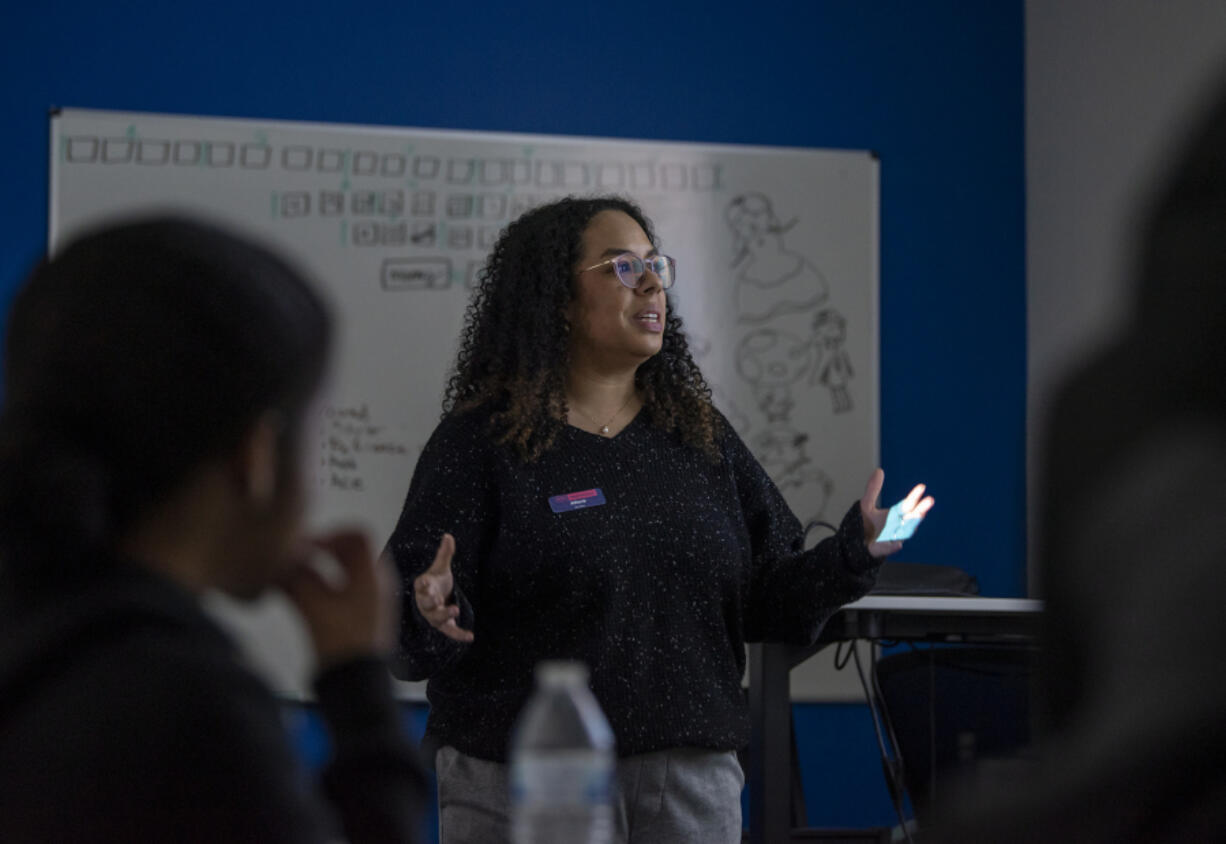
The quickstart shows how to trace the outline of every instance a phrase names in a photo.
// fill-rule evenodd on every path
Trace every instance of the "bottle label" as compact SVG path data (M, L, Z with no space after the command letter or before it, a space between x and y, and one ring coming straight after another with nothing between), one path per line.
M585 807L610 804L613 797L613 783L614 761L611 754L586 750L562 751L521 751L512 762L510 774L512 804L525 809L542 808Z

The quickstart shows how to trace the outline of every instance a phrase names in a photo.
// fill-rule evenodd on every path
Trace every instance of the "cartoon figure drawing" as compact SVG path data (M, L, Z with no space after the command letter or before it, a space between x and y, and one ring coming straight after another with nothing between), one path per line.
M737 350L736 360L738 373L752 385L759 408L766 416L768 424L787 421L795 402L791 392L791 385L802 379L813 365L813 346L807 339L801 340L789 334L768 329L761 329L751 333L743 339Z
M737 306L740 322L760 323L781 314L817 307L829 297L828 285L823 275L801 255L786 248L783 236L797 222L780 223L773 210L770 200L759 192L736 196L725 209L725 219L736 239L736 253L731 266L737 270Z
M794 218L784 224L776 214L770 199L762 193L748 192L731 199L723 215L734 236L734 255L731 264L735 279L736 320L745 330L736 351L736 372L751 386L755 402L766 426L746 441L781 490L792 492L791 500L804 502L803 510L812 513L811 520L820 520L834 487L832 480L804 451L810 434L799 432L792 421L798 398L819 382L829 390L834 414L848 413L853 407L850 386L854 373L846 347L847 321L831 304L827 278L803 255L788 248L785 237L798 221Z
M819 520L833 490L833 482L828 475L812 463L804 449L810 435L798 432L785 423L774 423L750 440L751 449L782 492L807 487L805 498L812 516L807 521Z
M733 428L744 438L748 435L751 425L749 417L737 404L729 394L716 381L709 381L709 386L711 390L714 404L719 408ZM690 350L695 360L702 364L712 350L712 342L704 336L693 333L687 331L687 337Z
M813 322L814 342L819 349L820 363L814 370L815 379L830 389L834 413L844 413L850 411L853 405L847 385L854 373L849 356L843 346L846 339L846 319L834 309L824 309L817 314Z

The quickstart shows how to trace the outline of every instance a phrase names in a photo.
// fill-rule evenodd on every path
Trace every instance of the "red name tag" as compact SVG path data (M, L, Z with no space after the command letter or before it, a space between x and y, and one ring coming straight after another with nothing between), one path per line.
M603 492L598 488L554 496L548 499L553 513L562 513L594 506L604 505L606 501Z

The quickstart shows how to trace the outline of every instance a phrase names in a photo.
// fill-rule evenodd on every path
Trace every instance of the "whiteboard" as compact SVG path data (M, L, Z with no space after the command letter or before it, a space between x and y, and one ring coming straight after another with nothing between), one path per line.
M338 352L322 416L311 422L314 476L311 524L363 523L381 545L394 527L418 454L439 419L444 382L454 356L467 300L483 261L503 226L525 210L563 195L622 194L638 202L655 225L662 251L677 258L677 283L670 292L716 402L767 469L800 519L838 522L878 462L878 160L866 152L671 143L74 110L51 115L50 248L108 218L158 210L186 211L238 228L287 253L313 275L339 318ZM210 603L237 632L255 662L279 690L301 694L308 667L301 629L275 600L249 613L215 597ZM797 697L807 696L804 677L792 678Z

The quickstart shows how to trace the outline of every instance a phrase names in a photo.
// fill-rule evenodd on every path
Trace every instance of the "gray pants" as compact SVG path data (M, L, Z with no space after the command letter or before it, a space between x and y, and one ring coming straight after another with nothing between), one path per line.
M740 800L745 778L735 753L684 748L618 759L619 794L614 809L616 844L739 844L742 837ZM446 745L436 754L441 844L502 844L510 840L508 781L508 766L467 756Z

